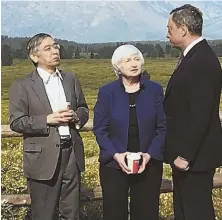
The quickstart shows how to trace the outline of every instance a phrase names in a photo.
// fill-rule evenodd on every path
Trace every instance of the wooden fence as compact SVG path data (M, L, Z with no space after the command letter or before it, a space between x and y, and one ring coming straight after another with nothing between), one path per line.
M1 204L7 204L16 206L20 206L29 205L31 201L30 196L27 194L23 195L1 195ZM102 200L102 193L101 188L99 185L98 187L91 189L87 188L82 188L81 191L81 201L85 202L87 201L98 200ZM21 137L22 135L18 133L14 132L10 130L9 125L2 125L1 128L2 132L1 134L1 138L8 138ZM172 192L173 188L172 180L168 179L164 179L162 180L161 189L161 193L165 193ZM214 188L221 188L222 186L222 173L216 173L214 177ZM85 126L81 129L81 132L85 132L92 131L93 126L92 125L92 120L89 120Z

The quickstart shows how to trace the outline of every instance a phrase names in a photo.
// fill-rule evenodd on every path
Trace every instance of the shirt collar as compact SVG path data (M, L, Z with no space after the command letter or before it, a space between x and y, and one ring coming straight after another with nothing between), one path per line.
M187 54L192 48L193 47L198 43L204 39L202 36L198 38L188 45L188 47L184 50L183 54L184 56L184 58Z
M56 67L56 69L55 73L51 74L43 69L39 67L37 67L37 71L42 79L45 84L46 82L46 85L49 81L51 76L52 77L56 75L59 76L60 79L63 80L63 78L60 72Z

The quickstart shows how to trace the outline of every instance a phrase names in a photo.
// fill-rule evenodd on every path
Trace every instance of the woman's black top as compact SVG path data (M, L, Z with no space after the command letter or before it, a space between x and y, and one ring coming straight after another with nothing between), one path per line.
M139 129L137 117L136 106L136 100L140 92L140 90L139 90L136 92L132 93L128 93L129 99L129 121L128 138L128 142L127 151L132 152L140 152L140 146L139 133Z

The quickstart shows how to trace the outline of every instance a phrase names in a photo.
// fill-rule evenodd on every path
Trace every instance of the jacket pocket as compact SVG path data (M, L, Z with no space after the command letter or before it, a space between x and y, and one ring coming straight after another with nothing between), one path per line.
M42 146L43 145L39 144L31 143L33 144L28 144L24 146L24 151L28 153L41 153L42 151Z

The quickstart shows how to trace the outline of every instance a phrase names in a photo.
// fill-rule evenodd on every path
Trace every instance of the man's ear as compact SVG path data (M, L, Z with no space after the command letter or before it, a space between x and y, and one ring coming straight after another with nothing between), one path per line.
M36 63L38 63L38 56L34 54L30 54L29 56L32 61Z
M182 37L186 36L188 32L188 29L186 25L182 24L181 27L182 33Z

